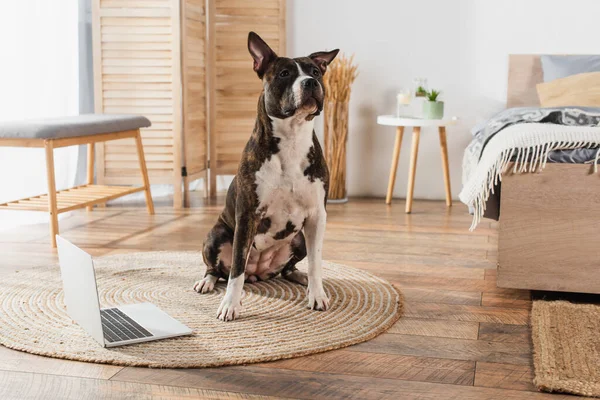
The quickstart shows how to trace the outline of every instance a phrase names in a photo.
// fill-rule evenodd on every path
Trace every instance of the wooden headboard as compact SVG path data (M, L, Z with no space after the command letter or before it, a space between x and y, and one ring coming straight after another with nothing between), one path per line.
M540 59L540 55L509 55L509 68L508 79L507 102L507 108L515 107L536 106L540 105L536 89L536 85L543 82L543 74Z

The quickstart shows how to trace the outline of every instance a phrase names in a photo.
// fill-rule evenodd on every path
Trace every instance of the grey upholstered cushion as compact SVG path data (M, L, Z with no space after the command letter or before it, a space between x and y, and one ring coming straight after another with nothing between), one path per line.
M574 75L583 73L600 71L600 55L568 55L564 56L554 55L544 55L540 57L541 61L544 79L544 82L549 82L553 80L563 78Z
M0 122L0 138L41 139L52 139L72 137L118 132L137 129L150 126L151 122L145 117L137 115L117 114L84 114L76 116L56 118L7 122Z

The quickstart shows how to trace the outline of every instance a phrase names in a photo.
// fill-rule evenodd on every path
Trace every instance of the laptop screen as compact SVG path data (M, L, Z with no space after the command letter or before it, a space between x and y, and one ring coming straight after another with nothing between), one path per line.
M64 293L64 298L68 315L90 334L90 335L104 346L103 332L101 322L100 309L92 256L71 243L58 235L56 235L60 267Z

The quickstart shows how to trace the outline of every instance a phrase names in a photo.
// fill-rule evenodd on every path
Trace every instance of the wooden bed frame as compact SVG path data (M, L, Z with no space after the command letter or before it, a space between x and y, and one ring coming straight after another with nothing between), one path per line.
M591 166L578 164L547 164L542 173L504 174L502 182L500 208L500 224L498 254L498 276L497 283L499 287L539 290L591 293L600 293L600 174L591 173ZM542 72L539 55L510 55L507 101L507 107L539 106L535 84L542 82Z

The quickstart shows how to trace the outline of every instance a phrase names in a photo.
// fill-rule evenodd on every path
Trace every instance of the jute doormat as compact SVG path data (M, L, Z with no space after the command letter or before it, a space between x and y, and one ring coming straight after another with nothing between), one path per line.
M531 323L534 352L534 362L535 374L534 383L540 390L600 397L600 306L592 304L577 304L565 301L553 301L535 300L532 307Z
M331 309L325 312L312 311L306 308L305 287L280 279L244 285L243 309L240 320L226 323L215 319L216 311L225 291L225 282L219 283L213 293L201 295L192 290L194 281L203 276L205 268L200 253L172 252L149 252L105 257L95 260L101 307L150 301L194 330L192 336L164 340L108 349L103 348L67 317L58 266L24 270L0 279L0 344L10 348L52 357L125 366L171 367L204 367L251 363L288 358L331 350L368 340L382 333L399 318L402 306L400 294L387 282L367 272L324 261L324 285L331 301Z

